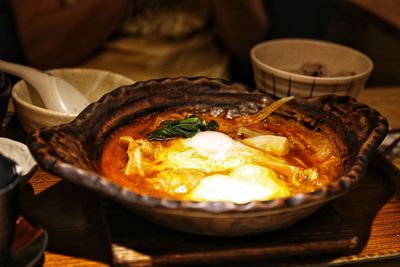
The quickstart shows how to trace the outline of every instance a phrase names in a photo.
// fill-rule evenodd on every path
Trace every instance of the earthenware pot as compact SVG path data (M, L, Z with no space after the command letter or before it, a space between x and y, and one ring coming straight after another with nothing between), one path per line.
M313 213L326 203L351 191L360 181L375 150L387 133L387 121L376 111L350 97L332 95L310 98L299 98L288 103L272 114L269 119L282 121L282 128L287 124L293 125L312 139L315 132L333 142L342 159L342 174L339 178L311 193L300 193L287 198L280 198L267 201L254 201L243 204L236 204L232 202L203 202L181 201L151 197L135 193L113 183L98 173L99 160L104 142L119 128L130 123L136 118L152 112L173 107L184 107L188 109L215 112L226 111L227 116L233 117L256 113L263 107L276 100L274 96L261 92L253 91L241 84L206 78L175 78L171 79L152 80L118 88L88 107L73 121L64 125L36 130L30 137L29 146L39 165L45 170L60 177L97 192L128 207L134 212L155 222L180 231L209 235L237 236L270 231L291 225Z

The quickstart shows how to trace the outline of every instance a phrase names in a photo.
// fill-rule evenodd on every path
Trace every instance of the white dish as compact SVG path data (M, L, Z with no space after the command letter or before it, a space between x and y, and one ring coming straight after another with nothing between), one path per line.
M28 147L22 143L8 138L0 137L0 153L5 156L17 163L18 172L21 174L21 181L25 181L31 177L38 167L37 163L30 152Z

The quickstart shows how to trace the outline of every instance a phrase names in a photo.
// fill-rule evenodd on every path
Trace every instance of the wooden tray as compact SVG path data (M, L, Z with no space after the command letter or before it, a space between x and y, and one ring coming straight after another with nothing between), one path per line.
M172 231L146 221L124 209L120 206L106 201L103 208L106 216L113 245L112 249L114 262L116 266L187 265L202 265L218 264L218 266L246 266L250 263L255 266L262 263L291 265L310 264L339 265L353 263L365 263L380 260L395 260L400 259L400 200L396 188L399 188L396 181L393 182L390 176L396 180L398 174L390 163L383 156L377 155L368 169L365 177L359 186L352 192L328 205L312 216L289 228L271 233L246 237L224 238L199 236ZM388 172L384 174L381 169Z
M234 261L252 260L260 258L269 258L273 257L328 253L339 253L348 252L357 246L358 239L349 227L343 222L335 211L330 207L323 208L320 212L296 225L287 229L270 233L244 237L216 237L200 236L172 231L144 220L115 205L107 203L105 207L113 241L113 252L116 265L136 264L140 263L143 265L152 263L156 265L178 265L194 263L199 264L207 264Z

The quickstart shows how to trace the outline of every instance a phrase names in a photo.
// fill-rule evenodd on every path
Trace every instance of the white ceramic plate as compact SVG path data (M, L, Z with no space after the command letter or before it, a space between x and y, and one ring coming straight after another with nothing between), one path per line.
M25 181L30 178L30 177L38 167L37 163L31 154L28 147L22 143L8 138L0 137L0 153L12 160L16 162L18 170L21 175L21 181Z

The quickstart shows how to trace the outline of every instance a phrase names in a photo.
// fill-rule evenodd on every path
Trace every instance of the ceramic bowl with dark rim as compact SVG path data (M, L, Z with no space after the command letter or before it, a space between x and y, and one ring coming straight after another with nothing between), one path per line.
M255 113L277 99L273 96L260 91L251 91L243 85L217 79L201 78L167 78L169 79L152 80L118 88L89 106L73 121L64 125L36 130L30 135L29 146L38 163L44 170L82 186L93 190L111 199L124 205L134 212L159 224L181 231L207 235L237 236L271 231L291 225L313 213L326 203L351 191L360 181L374 152L387 133L387 121L376 111L350 97L332 95L310 98L300 98L287 103L268 117L294 125L306 133L316 131L329 138L342 157L343 171L339 178L313 192L301 193L285 198L279 198L266 201L253 201L242 204L226 201L181 201L148 196L131 191L116 184L99 174L99 161L104 143L116 130L130 123L140 116L173 107L179 107L210 112L223 109L230 116L240 116Z

